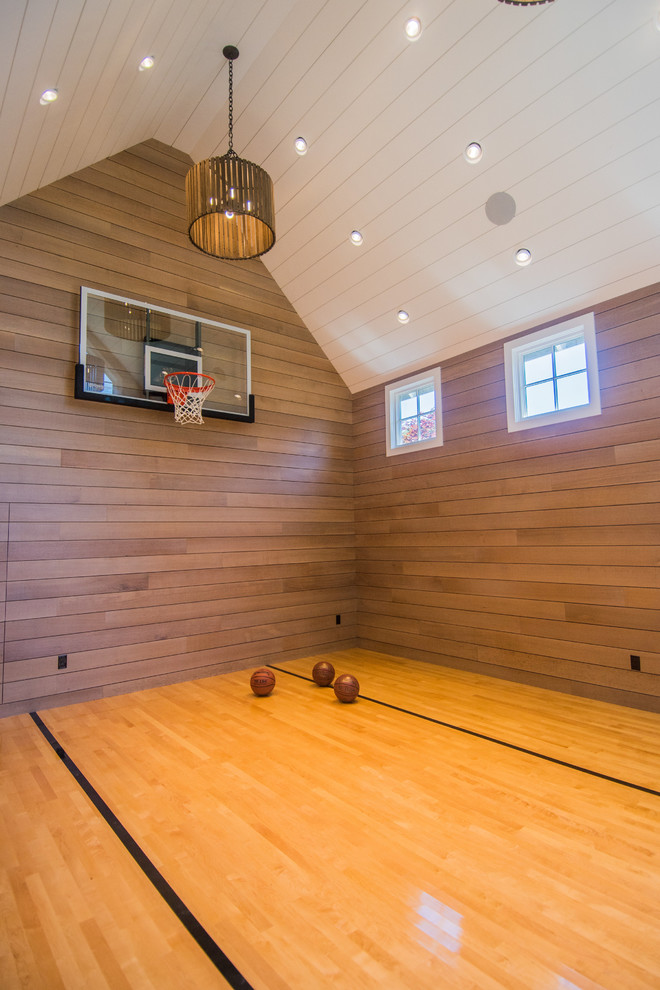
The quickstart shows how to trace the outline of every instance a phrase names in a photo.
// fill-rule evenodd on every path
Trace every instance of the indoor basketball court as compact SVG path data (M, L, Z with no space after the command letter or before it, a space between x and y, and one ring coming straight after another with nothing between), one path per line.
M660 986L657 910L659 880L658 715L362 650L346 650L271 666L276 685L264 696L251 691L249 670L4 719L0 723L3 757L3 986L113 988L251 987L260 990L451 988L482 990L647 990ZM319 661L358 679L360 694L346 704L311 677Z
M413 6L381 0L6 0L2 9L0 224L0 990L660 990L660 511L660 0L454 0Z

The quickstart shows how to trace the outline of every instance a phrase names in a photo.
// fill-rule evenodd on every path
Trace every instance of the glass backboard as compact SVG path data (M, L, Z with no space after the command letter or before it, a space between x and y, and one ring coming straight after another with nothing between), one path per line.
M76 373L76 397L93 401L111 402L172 411L164 383L165 375L178 371L202 373L214 377L216 385L204 404L204 417L254 421L254 403L251 394L250 353L250 333L245 329L82 286L80 314L80 355Z

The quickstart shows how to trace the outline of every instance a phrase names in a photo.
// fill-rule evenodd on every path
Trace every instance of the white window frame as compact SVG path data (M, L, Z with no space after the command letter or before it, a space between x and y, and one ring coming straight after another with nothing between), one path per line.
M574 319L562 322L505 343L504 352L507 417L508 432L512 432L599 415L601 411L594 314L588 313ZM589 400L587 404L530 416L524 414L523 358L542 347L564 342L581 337L585 342L586 366Z
M441 371L438 367L429 371L414 375L386 386L385 391L386 443L386 452L388 456L437 447L443 445L441 393ZM397 444L396 439L398 435L399 400L402 395L419 388L425 387L429 384L433 386L435 398L435 411L436 437L424 440L419 440L403 444Z

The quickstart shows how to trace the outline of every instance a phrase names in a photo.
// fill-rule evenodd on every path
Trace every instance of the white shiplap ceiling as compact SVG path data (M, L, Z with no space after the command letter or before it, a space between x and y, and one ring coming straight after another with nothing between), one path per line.
M234 43L241 51L234 68L234 145L238 153L266 167L276 183L277 243L263 261L353 392L660 280L660 0L560 0L527 8L488 0L118 0L3 0L0 12L0 203L5 203L151 137L200 159L227 149L227 66L221 48ZM511 194L518 208L509 224L496 226L486 217L485 203L496 191ZM423 33L414 43L405 39L404 21L413 14L422 19ZM483 144L482 162L468 165L462 154L470 140ZM519 269L512 256L521 245L533 251L533 264ZM58 102L44 108L38 98L47 87L59 90ZM305 157L296 156L292 142L300 134L310 143ZM144 55L156 56L153 70L136 71ZM364 243L357 249L348 240L352 229L362 230ZM397 322L400 307L411 313L407 326Z

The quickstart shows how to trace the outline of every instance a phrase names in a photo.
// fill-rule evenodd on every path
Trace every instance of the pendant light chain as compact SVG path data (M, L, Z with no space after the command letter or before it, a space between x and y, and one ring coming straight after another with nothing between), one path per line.
M233 151L233 59L229 59L229 139L229 143L228 154L233 156L237 154Z

